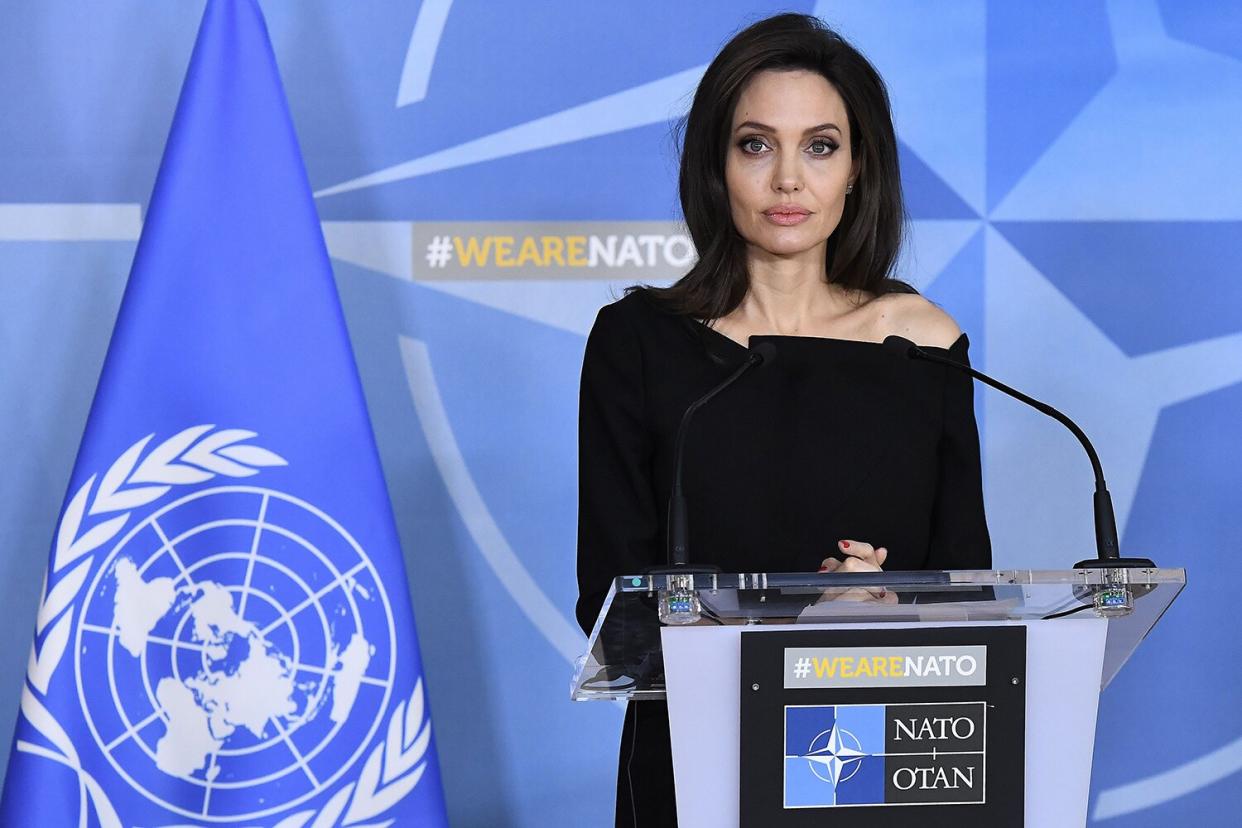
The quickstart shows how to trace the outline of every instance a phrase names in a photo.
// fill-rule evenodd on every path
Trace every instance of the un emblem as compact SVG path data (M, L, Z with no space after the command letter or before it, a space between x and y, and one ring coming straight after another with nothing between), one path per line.
M430 735L420 680L394 702L398 646L393 610L379 574L365 551L343 526L324 511L290 494L259 486L215 485L169 499L183 484L254 475L264 466L285 465L283 458L257 446L239 444L255 433L196 425L146 451L150 437L138 442L99 479L89 478L65 509L37 626L44 636L33 656L23 714L58 750L18 745L76 769L104 825L134 824L120 815L129 808L97 781L106 766L148 803L175 817L229 824L290 812L279 823L351 826L372 820L409 794L423 774ZM71 637L80 726L65 727L63 696L49 687ZM326 804L293 809L330 790ZM95 550L115 541L97 563ZM140 506L154 508L131 523Z
M223 486L186 496L147 516L116 545L88 591L77 632L78 693L90 730L103 754L134 787L170 809L198 818L264 816L317 793L351 767L376 731L389 699L395 667L393 623L386 595L368 557L345 530L312 505L272 490ZM203 804L195 812L184 810L189 786ZM172 785L179 789L176 797L160 797Z

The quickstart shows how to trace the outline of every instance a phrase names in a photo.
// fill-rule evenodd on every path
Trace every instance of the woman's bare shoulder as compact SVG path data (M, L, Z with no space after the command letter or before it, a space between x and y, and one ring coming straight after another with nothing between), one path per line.
M954 344L963 332L952 317L942 309L922 296L915 294L887 294L870 302L874 315L872 322L878 339L893 335L901 336L919 345L948 348Z

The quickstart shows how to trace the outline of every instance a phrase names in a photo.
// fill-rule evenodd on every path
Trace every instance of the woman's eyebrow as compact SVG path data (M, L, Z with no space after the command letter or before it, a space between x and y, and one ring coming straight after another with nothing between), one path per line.
M771 133L777 131L774 127L755 121L747 121L740 124L735 128L735 132L750 129ZM829 122L807 128L803 134L830 130L834 130L840 133L841 129L833 123Z

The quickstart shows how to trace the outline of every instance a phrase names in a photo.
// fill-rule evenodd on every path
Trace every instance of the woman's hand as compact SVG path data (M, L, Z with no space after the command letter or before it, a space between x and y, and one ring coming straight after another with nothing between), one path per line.
M825 558L819 571L831 573L846 572L871 572L882 571L882 566L888 554L885 547L875 548L869 543L850 540L840 540L838 546L845 559L833 557ZM816 603L822 603L830 601L846 601L894 604L898 602L898 596L881 587L851 587L842 589L827 589Z
M824 559L819 571L831 573L840 572L867 572L882 571L882 567L887 555L887 551L885 547L875 548L868 543L851 540L840 540L837 547L846 558L842 559L830 557Z

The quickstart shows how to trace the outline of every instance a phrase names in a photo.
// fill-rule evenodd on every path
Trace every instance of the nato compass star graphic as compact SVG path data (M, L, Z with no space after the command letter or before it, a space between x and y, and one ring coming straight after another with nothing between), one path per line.
M831 784L834 788L851 778L858 772L863 758L870 755L863 751L860 741L849 731L834 724L831 730L821 732L812 740L807 753L799 757L807 760L813 773L820 779Z

